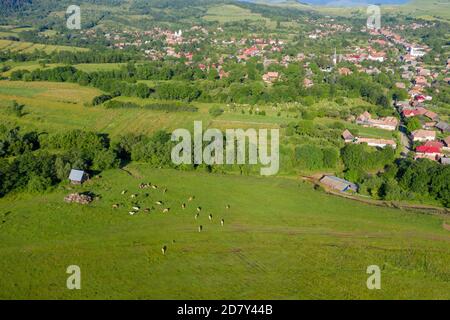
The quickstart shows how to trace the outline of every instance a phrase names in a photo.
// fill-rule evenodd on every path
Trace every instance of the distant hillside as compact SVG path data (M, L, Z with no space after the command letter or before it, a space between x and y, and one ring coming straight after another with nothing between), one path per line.
M410 0L351 0L298 0L296 1L302 4L325 6L359 6L373 4L391 5L400 4L404 4L410 2ZM242 0L242 1L263 3L276 4L288 2L294 2L291 0Z
M404 4L410 1L408 0L375 0L377 1L369 0L300 0L299 2L315 5L340 6L357 6L361 5L378 4Z
M12 11L17 10L27 5L32 3L32 0L0 0L0 4L1 12Z

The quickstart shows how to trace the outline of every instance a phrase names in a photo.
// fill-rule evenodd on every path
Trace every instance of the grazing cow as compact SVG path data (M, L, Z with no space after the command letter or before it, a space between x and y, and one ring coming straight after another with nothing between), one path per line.
M184 202L181 207L183 208L181 209L185 209L186 208L186 204Z
M195 198L196 197L192 196L187 200L190 202L194 200Z
M162 248L162 252L164 256L165 255L167 251L167 246L165 246Z
M131 215L135 215L137 213L133 211L130 211L129 214Z
M224 224L224 219L222 219L221 221L221 225L223 228Z
M230 205L226 205L226 209L230 209Z
M149 213L150 212L150 208L145 208L144 211L145 213Z
M165 193L169 190L166 188L164 190L163 188L163 193Z
M135 198L139 195L136 194L133 194L132 193L131 198Z
M170 208L167 208L163 210L163 213L168 213L170 210Z
M198 231L201 232L202 232L203 228L203 227L201 224L198 228Z
M202 208L201 207L197 207L197 212L201 212Z
M145 189L149 187L149 185L144 183L141 183L139 186L140 189Z
M141 209L139 208L141 207L135 206L131 208L135 211L139 211Z
M211 222L213 217L211 213L209 216L209 219Z
M163 203L162 201L158 201L156 202L155 203L155 204L160 205L164 204Z
M113 204L112 208L115 209L119 208L119 204Z
M152 188L156 190L157 188L158 190L158 186L154 185L152 185Z
M198 212L195 216L196 221L197 220L199 216L199 214Z
M120 193L123 195L124 195L128 192L125 190L124 190Z

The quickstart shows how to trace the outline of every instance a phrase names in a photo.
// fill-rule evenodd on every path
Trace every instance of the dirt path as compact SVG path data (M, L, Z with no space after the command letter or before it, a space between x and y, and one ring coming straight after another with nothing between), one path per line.
M134 178L138 179L142 179L142 176L137 170L133 169L129 169L125 167L120 169L125 172L126 172L126 173Z
M390 201L376 200L369 198L364 198L364 197L336 191L332 190L321 184L318 178L319 174L312 176L301 176L301 180L302 179L321 186L325 189L326 193L332 195L360 202L371 205L382 207L394 208L402 210L416 211L423 213L439 215L450 215L450 209L446 208L438 207L427 205L416 205L400 202Z

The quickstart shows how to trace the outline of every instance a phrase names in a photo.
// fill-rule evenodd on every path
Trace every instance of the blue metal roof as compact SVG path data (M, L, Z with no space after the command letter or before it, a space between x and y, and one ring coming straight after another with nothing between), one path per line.
M84 171L72 169L69 176L69 180L78 182L82 182L84 174Z
M324 178L334 181L337 183L339 183L342 188L342 191L347 191L350 189L356 191L358 190L358 186L355 184L351 182L341 178L334 176L325 176Z

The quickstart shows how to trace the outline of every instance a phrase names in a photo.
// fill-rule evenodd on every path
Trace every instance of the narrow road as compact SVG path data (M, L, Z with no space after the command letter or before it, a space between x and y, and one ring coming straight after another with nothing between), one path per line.
M412 150L413 147L412 142L407 133L407 129L402 124L399 129L401 137L401 143L403 148L402 152L406 155L410 152L414 150Z

